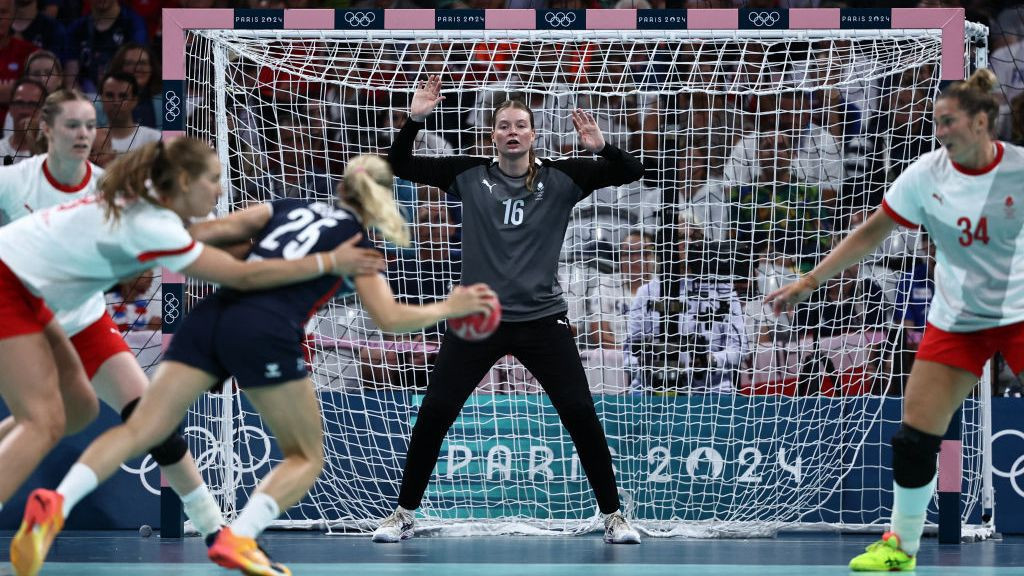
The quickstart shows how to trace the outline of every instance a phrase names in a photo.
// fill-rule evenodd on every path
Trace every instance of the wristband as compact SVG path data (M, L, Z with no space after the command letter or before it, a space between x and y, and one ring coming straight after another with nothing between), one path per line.
M324 265L322 255L320 252L315 255L318 268L318 274L323 276L324 270Z

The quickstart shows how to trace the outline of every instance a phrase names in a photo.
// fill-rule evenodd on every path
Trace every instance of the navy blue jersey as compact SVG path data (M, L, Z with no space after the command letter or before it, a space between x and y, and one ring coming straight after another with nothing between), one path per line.
M313 253L330 251L356 234L364 235L357 245L372 248L368 235L356 215L347 209L323 203L296 199L283 199L270 202L272 216L266 225L254 238L249 260L281 258L298 259ZM355 291L351 279L328 274L314 279L266 290L242 292L224 287L218 293L218 297L244 303L265 312L271 312L301 325L325 302L337 292L346 295ZM330 265L329 260L325 258L325 265Z

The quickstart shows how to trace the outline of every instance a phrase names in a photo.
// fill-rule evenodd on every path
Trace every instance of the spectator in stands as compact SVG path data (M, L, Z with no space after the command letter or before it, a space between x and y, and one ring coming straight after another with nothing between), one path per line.
M722 169L724 161L722 147L717 148L713 153L709 147L709 140L704 133L694 134L686 140L677 160L675 181L680 183L682 188L679 200L680 205L690 210L703 225L708 239L718 241L735 236L735 223L730 219L729 208L729 190L722 179Z
M6 117L8 113L8 106L12 98L14 83L23 73L26 60L30 54L39 48L35 45L12 34L12 24L14 13L14 0L0 0L0 116Z
M40 49L30 54L25 62L21 78L26 78L34 80L42 84L46 89L48 95L62 86L62 68L58 59L52 52ZM14 118L9 114L3 119L3 130L0 134L5 134L14 129Z
M764 179L771 174L763 172L760 152L764 135L775 132L783 134L791 141L792 156L790 172L794 181L819 187L822 199L834 204L844 180L843 158L840 145L832 135L819 125L813 124L806 96L791 91L756 97L756 133L745 137L736 144L725 166L724 173L726 181L739 186L767 183ZM776 179L767 182L780 182Z
M163 116L162 81L159 66L150 49L140 44L130 42L121 46L114 55L110 63L109 71L130 74L135 77L138 89L138 102L132 113L134 119L139 125L161 130Z
M25 40L42 49L47 50L65 57L67 53L67 33L63 23L40 12L38 0L15 0L15 9L12 30L14 36Z
M47 50L37 50L30 55L26 61L23 76L39 82L45 86L48 94L52 93L63 85L64 79L63 75L64 69L57 55Z
M138 125L132 116L138 102L138 87L134 76L120 72L110 72L103 77L100 96L102 108L107 118L111 148L116 153L121 153L136 149L150 142L155 142L161 140L161 133L153 128Z
M451 221L448 209L439 203L421 205L417 211L414 239L415 250L399 253L399 258L389 263L388 280L397 301L406 304L427 304L445 299L453 286L458 285L461 277L461 251L452 247L455 228ZM443 322L410 334L396 346L377 348L360 347L359 356L364 381L382 387L407 388L426 388L427 376L435 358L445 329Z
M864 179L867 169L869 141L862 129L864 119L873 115L877 98L873 98L877 90L868 85L839 86L843 78L855 73L854 67L871 65L856 60L849 41L823 41L816 44L817 49L807 61L808 65L803 82L819 88L811 94L812 123L823 127L832 135L842 150L844 174L841 208L856 209L864 206L860 200L865 189Z
M265 127L256 145L265 149L257 159L262 165L257 176L247 178L240 192L244 194L239 202L246 204L282 198L299 198L311 200L329 200L335 196L335 188L327 174L327 160L322 153L315 151L324 149L316 129L312 127L316 120L283 109L278 111L275 119L278 124Z
M691 214L684 212L672 218L678 225L664 228L656 240L658 252L658 275L639 289L629 311L629 332L630 352L639 368L638 377L634 382L642 390L659 394L680 394L712 391L727 392L732 390L737 370L748 349L745 320L739 299L730 282L720 277L714 268L721 255L712 254Z
M882 103L880 112L871 123L867 132L872 135L870 160L868 164L867 187L864 199L866 206L878 206L885 190L916 158L933 149L933 126L929 120L930 106L925 89L906 81Z
M991 69L995 72L999 82L999 89L997 93L1000 98L1000 116L997 126L997 136L1005 138L1009 136L1009 124L1016 116L1010 116L1009 103L1020 95L1024 94L1024 37L1013 37L1003 46L997 49L992 48L989 58Z
M123 6L120 0L92 0L91 12L75 21L69 28L69 58L66 63L66 77L72 82L77 82L80 89L88 93L97 93L102 73L107 70L116 51L126 42L133 42L144 45L148 43L145 24L141 17L127 6Z
M927 251L912 259L907 271L903 275L897 287L896 294L894 322L900 324L899 331L902 335L895 347L892 374L901 376L901 384L904 384L913 364L914 357L923 338L928 313L935 290L934 276L935 268L935 246L926 238L922 239L928 247ZM901 395L905 386L900 385L898 391Z
M45 145L40 145L39 132L39 114L40 108L47 95L46 89L42 84L30 79L22 78L14 84L13 95L9 110L9 117L12 118L13 127L0 142L0 163L7 165L15 163L37 154L45 151Z
M756 152L757 176L748 179L749 184L730 183L730 222L735 228L734 238L743 243L750 243L753 253L770 255L778 253L799 258L802 267L809 269L819 255L830 247L830 232L832 228L832 214L819 187L802 181L794 171L794 157L797 153L790 132L776 132L760 137Z
M1013 99L1010 104L1011 114L1012 112L1011 137L1012 143L1019 145L1024 145L1024 92Z
M570 317L570 321L582 328L583 333L577 337L583 341L581 355L592 393L622 393L629 389L630 374L635 368L632 355L628 351L628 327L629 309L639 289L650 281L654 274L655 261L652 236L638 229L627 234L618 247L615 270L609 274L592 267L586 281L586 292L580 296L582 305L577 318Z

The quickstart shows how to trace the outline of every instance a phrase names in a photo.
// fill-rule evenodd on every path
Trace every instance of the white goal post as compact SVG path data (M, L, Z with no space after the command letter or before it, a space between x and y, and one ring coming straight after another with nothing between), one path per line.
M895 234L879 251L823 289L801 315L777 317L761 306L763 294L808 268L875 208L888 182L917 155L932 148L930 106L940 84L985 64L985 29L963 21L963 10L739 10L684 11L164 10L166 127L211 141L224 163L222 212L286 195L331 200L346 160L362 152L385 155L417 83L441 73L445 98L417 144L417 154L489 154L490 110L506 98L524 99L534 111L538 157L582 156L568 115L577 106L593 111L607 140L641 158L647 171L642 183L597 191L579 204L566 235L559 278L613 457L623 502L635 525L649 535L756 536L797 529L882 530L892 504L889 438L900 423L902 387L909 369L928 261L927 244L916 232ZM308 497L283 515L279 525L349 533L369 530L395 506L408 439L437 340L432 329L405 338L380 333L355 299L334 299L309 322L310 365L323 412L326 465ZM418 516L419 527L449 533L580 533L599 527L597 506L571 443L549 401L523 367L507 357L490 372L449 433ZM230 518L279 457L257 414L229 388L205 396L187 418L186 432L200 467ZM380 244L394 264L388 277L402 297L442 292L458 278L459 208L436 190L396 180L396 194L418 242L411 252ZM691 233L690 273L733 292L708 316L698 303L695 323L722 323L731 334L710 345L683 324L630 336L631 275L669 274L676 240ZM986 384L962 407L960 521L969 535L991 534L991 470L982 457L989 443ZM164 293L187 303L209 287L168 283ZM711 376L701 376L694 355L710 346L716 353ZM637 254L628 249L629 233L645 233ZM678 310L673 293L650 309Z

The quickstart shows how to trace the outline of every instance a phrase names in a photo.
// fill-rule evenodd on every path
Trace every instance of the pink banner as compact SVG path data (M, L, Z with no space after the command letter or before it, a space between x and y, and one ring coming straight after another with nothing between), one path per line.
M502 9L498 10L486 10L485 15L485 29L503 29L507 30L516 29L525 29L530 30L536 28L536 20L535 11L531 9Z
M791 9L789 12L789 24L791 29L838 29L840 26L840 9L836 8L825 8L823 9Z
M636 29L636 22L637 18L635 9L588 9L586 13L587 23L588 29L627 30L631 30Z
M734 9L691 9L687 11L688 28L693 30L702 29L713 29L734 30L738 28L738 10Z

